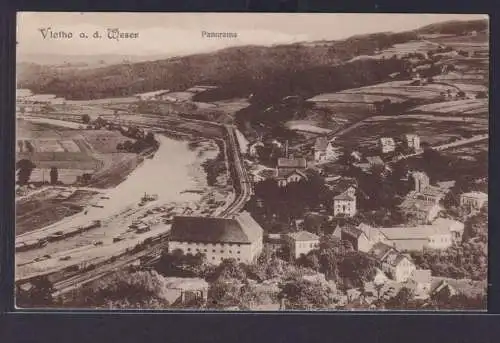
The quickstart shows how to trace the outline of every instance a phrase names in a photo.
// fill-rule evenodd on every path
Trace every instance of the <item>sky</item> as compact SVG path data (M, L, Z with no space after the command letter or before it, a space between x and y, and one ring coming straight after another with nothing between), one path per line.
M241 45L272 45L306 41L343 39L353 35L389 31L397 32L415 29L433 23L451 20L471 20L489 18L485 15L443 14L337 14L315 13L307 14L285 13L281 14L275 13L76 13L24 12L18 14L17 32L18 54L47 54L88 55L109 54L132 55L160 55L173 56L214 51L225 47ZM122 32L139 33L136 39L110 39L106 37L106 30L117 28ZM66 31L74 34L71 39L58 39L44 38L40 29L50 28L54 32ZM229 32L238 34L236 38L212 38L202 37L202 31L211 32ZM90 38L84 39L79 38L80 31L86 33ZM97 30L103 38L99 39L91 38Z

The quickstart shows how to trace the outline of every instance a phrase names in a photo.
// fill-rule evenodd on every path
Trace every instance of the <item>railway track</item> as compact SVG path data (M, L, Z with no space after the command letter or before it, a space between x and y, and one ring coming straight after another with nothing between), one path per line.
M122 120L114 118L106 119L119 125L132 125L144 128L152 129L156 129L160 128L175 131L175 124L190 122L206 126L220 128L227 138L227 142L229 163L234 184L234 188L236 196L233 202L225 209L221 212L219 216L227 218L242 210L252 193L252 188L250 179L247 174L241 157L239 148L234 129L232 126L197 120L180 118L176 119L150 116L148 117L139 117L133 118L141 120ZM138 261L142 264L148 264L152 263L160 258L161 252L168 248L168 240L163 240L146 249L135 254L121 257L114 261L85 272L74 275L54 283L54 296L63 295L82 286L83 285L108 275L121 268L132 265Z

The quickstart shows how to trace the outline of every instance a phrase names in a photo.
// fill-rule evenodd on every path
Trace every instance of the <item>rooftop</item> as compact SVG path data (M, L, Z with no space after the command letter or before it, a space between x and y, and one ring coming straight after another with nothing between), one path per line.
M445 235L450 233L450 227L443 225L418 225L420 226L408 227L402 227L380 228L377 229L383 234L390 240L426 240L430 237L436 235Z
M386 244L379 242L375 244L374 244L369 252L369 254L375 257L376 259L381 260L384 258L387 253L391 251L395 251L396 250L392 247Z
M193 278L173 277L165 277L165 284L166 288L172 289L193 290L208 289L208 283L204 279L200 278Z
M474 192L469 192L461 194L461 196L474 198L478 199L482 199L487 200L488 198L488 194L483 192L473 191Z
M385 164L380 156L367 156L366 159L370 164L381 164L379 165Z
M350 196L350 195L346 193L348 192L344 192L334 197L334 200L341 200L350 201L354 201L357 199L354 197Z
M262 229L258 223L247 213L241 213L237 218L198 217L192 216L180 216L174 217L172 226L170 240L175 241L202 242L209 243L251 243L262 236Z
M290 232L289 237L296 241L315 241L319 240L319 236L317 236L317 235L307 231L300 231L298 232L291 233Z
M277 164L278 168L299 168L304 169L307 167L307 163L305 158L278 158L278 160Z
M301 171L297 169L285 168L281 168L283 169L278 169L278 171L276 177L279 178L286 178L289 176L293 174L297 174L304 178L307 178L307 175Z

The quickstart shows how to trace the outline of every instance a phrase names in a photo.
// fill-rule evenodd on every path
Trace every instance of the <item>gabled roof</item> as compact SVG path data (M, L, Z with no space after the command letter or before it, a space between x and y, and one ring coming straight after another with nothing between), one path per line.
M326 137L318 137L315 142L314 149L316 151L325 151L330 143Z
M352 237L357 239L358 238L362 235L364 235L364 232L361 230L357 228L347 226L343 228L342 227L342 232Z
M391 251L396 251L394 248L386 244L379 242L375 244L374 244L368 253L380 261Z
M249 214L241 214L235 218L198 217L192 216L180 216L174 217L171 231L170 240L175 241L201 242L206 243L251 243L262 236L262 229Z
M426 240L430 237L436 235L444 235L450 233L450 228L445 225L419 225L421 226L407 227L400 227L380 228L377 229L386 236L390 240Z
M291 233L290 232L289 237L296 241L314 241L319 240L319 236L317 236L317 235L307 231L300 231L298 232Z
M283 179L287 178L293 174L297 174L304 178L305 179L307 179L307 175L301 171L297 169L290 169L287 168L283 169L278 169L278 171L276 177L279 179Z
M461 196L475 198L479 199L483 199L488 200L488 194L482 192L472 191L474 192L470 192L461 194Z
M345 192L334 197L334 200L340 200L351 201L355 201L356 199L356 198L351 196Z
M307 167L307 163L305 158L278 158L277 164L278 168L301 168L303 169Z
M366 159L370 164L375 164L373 165L380 164L385 164L380 156L367 156Z

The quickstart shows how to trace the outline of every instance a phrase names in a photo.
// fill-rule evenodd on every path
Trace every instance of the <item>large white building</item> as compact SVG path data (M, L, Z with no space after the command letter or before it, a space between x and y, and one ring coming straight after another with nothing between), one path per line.
M307 231L298 231L300 232L289 233L288 237L290 244L290 248L292 256L296 259L303 255L307 255L310 251L318 248L319 244L319 236Z
M256 260L262 251L263 243L263 231L259 224L248 213L244 212L233 218L182 216L174 217L171 231L170 240L168 245L169 251L180 250L185 254L195 254L200 253L205 254L207 261L212 264L219 264L222 260L232 258L239 262L250 263Z
M464 193L460 195L460 205L468 208L475 211L480 210L488 201L488 194L481 192L467 192L469 193Z

